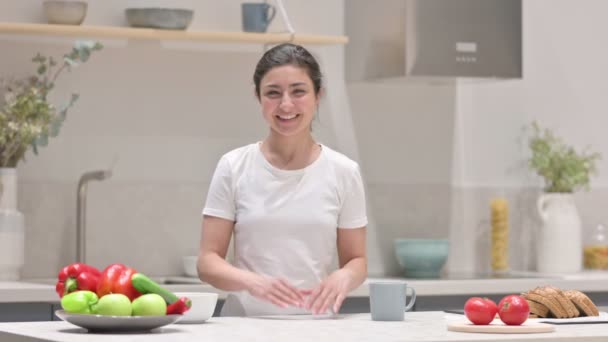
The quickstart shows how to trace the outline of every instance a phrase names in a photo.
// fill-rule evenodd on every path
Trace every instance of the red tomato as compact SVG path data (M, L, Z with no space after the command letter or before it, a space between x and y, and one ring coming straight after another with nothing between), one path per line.
M520 325L526 321L528 317L530 312L528 303L523 297L516 295L508 295L502 299L499 303L498 308L498 313L500 318L505 324L510 325Z
M464 307L464 311L466 316L473 324L478 325L487 325L492 322L496 315L498 309L495 303L491 300L487 298L473 297L467 300Z

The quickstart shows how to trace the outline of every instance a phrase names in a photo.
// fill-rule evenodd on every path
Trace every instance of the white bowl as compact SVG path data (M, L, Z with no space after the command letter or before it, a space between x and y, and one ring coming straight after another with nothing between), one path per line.
M185 275L191 277L198 277L198 276L197 266L198 256L185 256L182 258L183 266L183 270Z
M44 12L49 24L79 25L84 21L87 11L87 3L82 1L62 1L48 0L44 2Z
M191 301L191 307L177 323L194 324L199 323L203 323L213 316L217 302L218 297L218 293L202 292L174 292L179 297L188 297Z

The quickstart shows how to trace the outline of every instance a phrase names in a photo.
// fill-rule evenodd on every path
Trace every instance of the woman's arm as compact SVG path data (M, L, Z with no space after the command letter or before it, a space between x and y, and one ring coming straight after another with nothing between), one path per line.
M284 308L290 305L302 305L304 299L302 294L294 287L285 280L262 276L233 266L224 259L226 255L234 227L234 222L226 219L205 215L203 219L202 230L197 268L200 279L219 289L226 291L247 291L257 298L269 301Z
M334 312L338 312L347 294L361 285L367 276L366 239L366 227L351 229L338 229L337 240L337 245L340 269L334 272L312 291L306 307L315 314L324 313L331 307Z
M236 268L229 263L225 259L234 227L234 222L226 219L205 215L203 219L198 261L197 267L199 278L217 288L227 291L235 291L246 290L247 279L252 277L253 273Z

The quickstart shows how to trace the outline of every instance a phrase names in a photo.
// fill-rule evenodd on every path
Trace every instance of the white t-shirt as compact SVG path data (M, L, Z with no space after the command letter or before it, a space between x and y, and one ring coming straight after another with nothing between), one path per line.
M320 156L306 168L295 170L281 170L271 165L265 158L258 142L228 152L220 159L211 182L203 214L234 221L234 266L260 274L285 278L298 288L313 288L330 274L336 252L337 229L361 228L367 225L364 188L358 164L345 156L321 144ZM243 316L304 313L303 309L292 307L284 309L256 298L244 291L229 294L222 310L222 316Z

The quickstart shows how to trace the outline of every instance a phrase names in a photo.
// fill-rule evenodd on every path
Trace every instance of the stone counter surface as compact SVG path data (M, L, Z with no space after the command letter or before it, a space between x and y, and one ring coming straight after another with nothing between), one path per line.
M464 341L608 341L608 328L607 324L557 325L555 332L535 334L478 334L453 332L447 331L447 315L442 312L409 312L403 322L380 322L372 321L369 314L344 315L337 319L315 320L284 320L253 318L225 317L214 317L205 323L192 325L174 324L159 328L150 332L121 334L94 334L65 322L0 323L0 341L7 342L36 341L89 342L184 341L315 341Z
M550 285L565 289L577 289L584 292L608 292L608 272L583 272L578 274L567 275L545 276L541 277L537 275L529 278L483 279L474 279L452 280L448 279L420 280L396 278L370 278L362 285L350 293L348 297L368 297L369 293L368 282L376 280L400 279L405 281L416 289L417 295L424 296L477 295L483 295L517 293L526 291L537 286ZM28 280L13 282L0 282L0 303L46 302L51 303L58 302L58 298L54 290L54 279L45 279L43 280ZM204 283L196 283L197 279L189 278L188 280L196 284L167 284L163 286L172 291L189 292L214 292L219 294L222 299L227 294ZM172 277L176 281L184 280L184 278Z

